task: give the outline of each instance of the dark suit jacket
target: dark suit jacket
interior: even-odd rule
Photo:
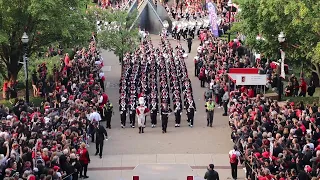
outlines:
[[[98,125],[100,126],[96,128],[96,141],[100,141],[100,142],[107,138],[108,137],[106,129],[101,125]]]

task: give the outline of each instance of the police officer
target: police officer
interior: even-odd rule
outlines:
[[[182,103],[180,98],[177,98],[174,104],[173,109],[174,107],[175,121],[175,127],[180,127],[181,120],[182,108]]]
[[[158,107],[158,103],[157,105],[156,99],[152,99],[150,105],[149,110],[150,108],[151,123],[151,127],[154,128],[156,126],[157,122],[157,115],[159,112]]]
[[[105,112],[106,122],[107,120],[106,124],[106,128],[112,129],[111,128],[111,120],[112,116],[114,113],[113,108],[113,104],[108,100],[106,104],[104,106]]]
[[[171,112],[171,110],[168,106],[167,103],[163,103],[162,106],[160,114],[161,114],[162,126],[162,133],[167,133],[168,115],[169,116]]]
[[[205,105],[206,109],[207,117],[207,126],[210,127],[208,126],[212,127],[214,112],[215,104],[213,100],[212,102],[212,98],[209,98]]]

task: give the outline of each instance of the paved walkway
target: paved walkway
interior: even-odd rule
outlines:
[[[193,170],[191,175],[203,177],[209,163],[214,163],[220,175],[220,180],[229,179],[231,176],[227,152],[233,147],[230,141],[230,131],[227,118],[222,116],[222,109],[216,108],[213,128],[206,127],[206,115],[204,105],[203,94],[205,89],[200,87],[200,82],[194,75],[194,68],[193,59],[196,54],[196,49],[199,45],[199,41],[194,41],[192,51],[186,61],[189,76],[192,82],[192,84],[197,111],[195,115],[195,123],[193,128],[188,127],[185,114],[183,114],[182,121],[182,125],[179,129],[174,127],[174,116],[169,117],[168,134],[161,134],[161,127],[150,128],[150,119],[147,117],[147,127],[144,134],[139,134],[137,128],[133,129],[128,127],[125,129],[120,128],[120,117],[118,109],[118,101],[119,95],[118,90],[118,86],[121,70],[117,57],[111,52],[103,51],[102,55],[104,59],[104,69],[106,76],[106,90],[111,101],[114,105],[115,114],[112,118],[112,129],[107,131],[110,137],[109,141],[105,142],[103,158],[101,159],[94,155],[95,151],[95,145],[91,144],[89,150],[91,157],[91,162],[89,165],[89,173],[90,179],[127,180],[131,180],[135,172],[133,168],[140,164],[152,164],[156,163],[165,164],[188,164]],[[159,36],[152,36],[152,41],[156,47],[159,43]],[[241,167],[238,171],[239,179],[244,178],[244,173]],[[186,50],[187,48],[186,41],[180,42]],[[171,40],[172,47],[176,46],[178,42]]]

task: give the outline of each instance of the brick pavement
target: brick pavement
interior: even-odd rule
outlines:
[[[105,51],[101,52],[104,59],[104,69],[106,76],[106,90],[111,101],[114,105],[115,114],[112,118],[112,129],[107,131],[110,137],[109,141],[105,142],[104,150],[102,160],[95,156],[94,157],[95,147],[94,143],[88,148],[91,155],[91,162],[89,165],[89,173],[90,179],[101,179],[120,180],[131,180],[134,172],[133,168],[140,164],[166,163],[175,164],[189,164],[193,170],[193,175],[203,177],[208,163],[214,163],[218,172],[220,173],[220,179],[227,179],[231,176],[227,153],[232,147],[230,140],[230,130],[228,126],[228,119],[222,116],[222,109],[216,108],[213,128],[206,127],[206,115],[204,107],[203,93],[205,89],[200,88],[200,82],[194,75],[194,68],[193,59],[200,41],[194,40],[192,51],[186,61],[189,76],[192,82],[192,84],[197,111],[195,115],[195,123],[193,128],[188,127],[185,113],[182,118],[182,127],[178,128],[174,128],[174,117],[171,115],[168,126],[168,134],[161,134],[161,127],[150,128],[150,121],[147,117],[147,127],[144,134],[138,134],[138,129],[127,128],[123,130],[120,126],[120,120],[118,108],[118,101],[119,95],[118,90],[118,86],[121,70],[118,59],[112,52]],[[157,47],[160,38],[157,36],[152,36],[153,43]],[[244,177],[243,169],[239,168],[238,172],[240,179]],[[186,41],[180,41],[184,48],[187,49]],[[172,47],[176,46],[176,41],[172,40]]]

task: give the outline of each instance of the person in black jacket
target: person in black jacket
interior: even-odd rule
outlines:
[[[72,165],[74,172],[72,175],[72,180],[78,180],[79,176],[79,172],[81,171],[81,165],[78,159],[79,157],[77,158],[75,154],[71,154],[70,157],[70,164]]]
[[[209,180],[219,180],[219,176],[218,172],[214,170],[214,164],[209,164],[208,169],[207,167],[207,171],[204,176],[204,179]]]
[[[95,128],[96,138],[96,151],[95,155],[98,155],[98,153],[101,159],[102,157],[102,153],[103,149],[104,139],[107,139],[108,137],[106,129],[101,125],[97,124],[96,125],[96,130]]]

